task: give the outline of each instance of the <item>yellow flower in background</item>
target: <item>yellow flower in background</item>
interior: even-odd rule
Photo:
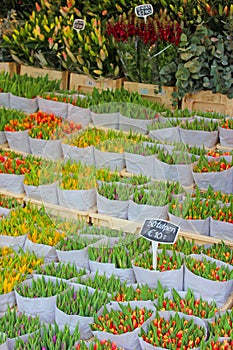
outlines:
[[[4,247],[0,248],[0,257],[1,257],[14,253],[14,250],[12,248],[8,247]]]

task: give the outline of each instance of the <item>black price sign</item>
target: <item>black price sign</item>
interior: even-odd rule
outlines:
[[[140,233],[143,237],[151,241],[164,244],[174,244],[177,238],[180,228],[180,227],[168,221],[160,219],[146,219],[143,224],[142,229],[141,227]]]
[[[142,4],[144,5],[139,5],[135,7],[135,13],[137,17],[142,17],[146,18],[148,16],[153,14],[153,8],[151,4]]]
[[[73,28],[78,31],[83,30],[85,27],[85,21],[82,19],[75,19],[73,23]]]

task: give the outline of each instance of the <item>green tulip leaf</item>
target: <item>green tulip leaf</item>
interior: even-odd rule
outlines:
[[[90,74],[88,68],[84,66],[81,68],[83,68],[83,72],[87,75],[89,75]]]

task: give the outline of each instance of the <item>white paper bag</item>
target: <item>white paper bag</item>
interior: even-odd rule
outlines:
[[[61,159],[63,155],[62,152],[61,144],[61,140],[60,139],[56,140],[46,140],[33,138],[29,137],[29,142],[32,154],[44,157],[45,158],[57,160]]]
[[[180,132],[179,131],[179,127],[177,126],[178,127],[161,128],[163,129],[150,130],[148,136],[153,139],[157,141],[168,142],[181,142]]]
[[[71,105],[73,104],[68,104],[68,121],[72,121],[77,124],[81,124],[82,126],[83,127],[88,126],[91,122],[91,116],[90,109],[86,108],[82,108],[77,106]]]
[[[23,184],[24,180],[24,175],[20,175],[0,173],[0,188],[2,188],[4,190],[12,192],[16,194],[23,194],[24,192],[24,188]]]
[[[26,114],[30,114],[36,112],[38,109],[38,102],[37,97],[33,98],[33,99],[17,96],[10,94],[10,108],[24,111]]]
[[[65,161],[69,159],[73,160],[77,162],[81,161],[83,164],[90,165],[95,165],[94,151],[94,147],[93,146],[89,146],[84,148],[79,148],[75,146],[74,146],[64,143],[61,144],[63,156]]]
[[[97,209],[99,214],[103,214],[112,216],[116,218],[125,219],[125,221],[128,217],[128,209],[129,201],[111,200],[101,195],[97,192]]]
[[[24,249],[25,253],[27,251],[34,252],[38,258],[44,258],[44,262],[49,263],[53,261],[58,261],[56,250],[54,247],[48,245],[36,243],[33,242],[27,238],[26,239]]]
[[[58,201],[59,205],[65,207],[67,207],[73,209],[82,211],[86,211],[93,207],[96,203],[96,190],[95,188],[86,190],[66,190],[62,189],[58,186],[57,185]]]
[[[27,197],[30,198],[34,199],[47,203],[52,203],[56,205],[58,205],[57,187],[57,183],[53,183],[51,184],[35,186],[31,185],[25,185],[24,183],[24,189]]]
[[[28,130],[23,130],[25,131],[14,131],[16,132],[5,131],[5,135],[10,148],[14,150],[29,153],[31,153],[29,142]]]
[[[91,119],[94,125],[95,126],[99,127],[99,126],[108,128],[117,129],[119,128],[119,114],[118,112],[114,113],[95,113],[92,111],[90,112],[91,116]]]
[[[60,116],[64,119],[66,119],[68,116],[68,104],[64,102],[49,100],[44,98],[38,97],[37,100],[38,100],[38,104],[39,110],[49,114],[53,114],[58,117],[60,117]]]
[[[146,218],[157,217],[155,218],[167,220],[168,218],[168,206],[160,206],[144,205],[133,202],[135,201],[129,200],[128,215],[128,220],[133,221],[135,221],[143,223]]]
[[[104,152],[94,147],[94,152],[95,166],[99,168],[109,168],[111,172],[112,171],[116,171],[114,170],[120,171],[124,169],[125,167],[125,162],[124,153]]]
[[[118,335],[115,335],[111,333],[98,331],[92,331],[93,335],[97,337],[99,340],[108,339],[113,342],[115,342],[117,346],[122,347],[126,350],[140,350],[141,348],[138,337],[141,327],[137,327],[134,331]],[[119,304],[130,305],[133,310],[137,307],[143,308],[144,307],[147,309],[152,310],[152,316],[148,318],[143,325],[146,325],[150,323],[155,316],[155,308],[152,302],[148,301],[134,301],[130,302],[120,303],[116,302],[112,302],[106,305],[107,310],[110,311],[111,309],[116,310],[121,310]],[[103,311],[102,307],[97,314],[97,317],[101,315]]]
[[[141,174],[148,177],[154,177],[155,168],[155,157],[154,155],[148,156],[144,156],[136,154],[125,152],[124,154],[125,158],[126,170],[130,173],[139,175]]]
[[[203,277],[197,275],[190,271],[186,265],[184,265],[184,289],[185,291],[189,288],[195,292],[199,292],[203,298],[209,297],[213,298],[221,307],[225,303],[229,296],[232,292],[233,288],[233,280],[229,280],[224,282],[209,280]],[[205,259],[212,261],[216,261],[217,266],[227,266],[232,271],[233,267],[220,261],[211,258],[205,255]],[[190,256],[195,258],[199,260],[203,260],[203,256],[196,254],[191,254]]]

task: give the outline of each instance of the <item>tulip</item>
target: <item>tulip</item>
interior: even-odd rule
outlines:
[[[41,326],[39,317],[38,316],[34,317],[31,317],[23,313],[17,313],[17,310],[15,306],[12,310],[8,305],[7,311],[1,319],[0,317],[0,322],[1,332],[5,333],[9,338],[15,338],[22,335],[32,333],[38,330],[40,330]]]

